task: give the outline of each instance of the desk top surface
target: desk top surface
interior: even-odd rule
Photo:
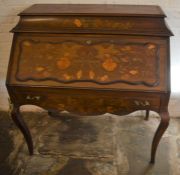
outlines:
[[[156,17],[165,17],[165,15],[161,8],[159,6],[147,5],[127,5],[107,4],[34,4],[19,14],[20,15],[74,15],[72,14],[80,15],[84,15],[107,16],[105,15],[112,16],[135,16]]]

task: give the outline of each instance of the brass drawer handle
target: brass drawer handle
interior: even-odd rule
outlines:
[[[93,43],[92,42],[91,40],[87,40],[86,43],[87,44],[89,45]]]
[[[140,104],[140,102],[136,100],[134,102],[138,107]]]
[[[150,106],[150,102],[148,101],[141,101],[135,100],[134,103],[138,106]]]
[[[145,105],[148,106],[150,106],[150,102],[149,101],[145,101]]]
[[[35,100],[39,101],[41,98],[41,96],[33,96],[27,95],[26,98],[28,100]]]

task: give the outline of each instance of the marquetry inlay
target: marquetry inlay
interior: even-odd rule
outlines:
[[[123,43],[100,41],[91,41],[91,43],[69,40],[61,42],[51,43],[39,41],[27,40],[21,41],[21,53],[19,57],[19,64],[17,72],[17,79],[21,81],[34,80],[34,81],[41,80],[50,80],[69,83],[76,81],[92,81],[92,82],[105,84],[119,82],[139,84],[144,84],[150,86],[152,86],[158,83],[158,54],[157,56],[158,47],[156,44],[150,43],[138,44],[140,43]]]
[[[167,27],[164,19],[165,15],[160,7],[156,6],[124,5],[82,4],[35,4],[20,13],[20,19],[17,25],[11,30],[14,34],[6,83],[10,98],[10,111],[12,119],[22,132],[27,142],[29,153],[33,155],[33,145],[31,135],[26,124],[21,117],[20,108],[23,105],[36,105],[48,111],[49,116],[55,116],[58,111],[67,111],[74,114],[87,115],[97,115],[108,113],[123,115],[139,110],[146,110],[146,120],[148,120],[150,110],[160,114],[161,120],[153,139],[151,151],[151,163],[155,163],[155,155],[159,142],[169,123],[168,104],[170,96],[170,55],[169,51],[170,45],[170,37],[172,33]],[[63,117],[63,113],[59,116]]]
[[[77,27],[81,27],[82,25],[82,23],[80,19],[76,19],[75,18],[74,23]]]

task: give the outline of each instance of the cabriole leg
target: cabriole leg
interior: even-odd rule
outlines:
[[[160,113],[161,120],[157,130],[154,136],[152,144],[151,155],[151,159],[150,163],[155,163],[155,158],[157,147],[159,143],[162,136],[166,130],[169,124],[169,121],[170,119],[168,111],[165,111]]]
[[[146,110],[146,118],[145,116],[144,120],[149,120],[149,110]]]
[[[28,148],[30,156],[31,155],[33,155],[33,144],[31,135],[29,130],[20,113],[20,111],[19,106],[17,107],[12,107],[11,114],[11,116],[16,125],[21,131],[26,141]]]
[[[145,120],[149,120],[149,110],[146,110],[146,113]]]

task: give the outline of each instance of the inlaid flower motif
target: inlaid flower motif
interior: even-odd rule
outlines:
[[[77,73],[77,79],[81,79],[82,75],[82,70],[79,70]]]
[[[149,50],[157,48],[156,47],[156,45],[152,44],[149,44],[148,47]]]
[[[105,81],[109,78],[108,75],[104,75],[101,77],[100,78],[101,81]]]
[[[58,68],[63,70],[68,68],[69,67],[71,63],[69,59],[70,58],[64,57],[60,58],[57,62],[57,66]]]
[[[95,75],[94,71],[90,70],[89,73],[89,77],[90,79],[94,79]]]
[[[71,78],[71,76],[70,75],[65,73],[66,74],[63,74],[64,79],[66,80],[70,80]]]
[[[117,67],[117,63],[111,58],[107,58],[103,63],[102,65],[105,70],[108,71],[114,71]]]
[[[138,74],[138,70],[133,70],[129,71],[130,74],[134,75]]]
[[[39,67],[36,67],[36,71],[39,72],[41,72],[45,70],[45,68],[41,66],[37,66]]]
[[[77,27],[81,27],[82,25],[82,23],[80,19],[76,19],[75,18],[74,23]]]

